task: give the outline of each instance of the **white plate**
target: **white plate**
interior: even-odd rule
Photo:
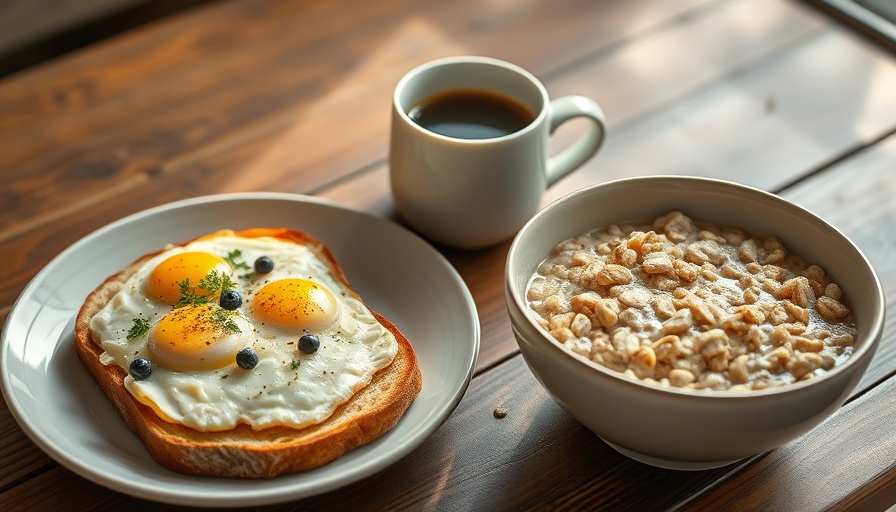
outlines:
[[[9,314],[0,341],[0,373],[3,392],[16,421],[39,447],[65,467],[101,485],[133,496],[175,504],[205,506],[242,506],[268,504],[305,497],[338,488],[378,472],[408,454],[438,428],[457,406],[471,379],[479,352],[480,332],[476,308],[468,289],[452,266],[438,252],[415,235],[393,223],[314,198],[278,193],[248,193],[204,197],[173,203],[127,217],[94,232],[68,248],[45,267],[24,290]],[[139,439],[131,432],[76,355],[73,340],[74,317],[87,294],[107,277],[145,252],[222,228],[260,227],[288,227],[305,231],[325,243],[343,267],[350,282],[370,306],[394,322],[414,345],[423,377],[423,389],[396,427],[381,438],[315,470],[264,480],[248,480],[190,476],[172,472],[153,462]]]

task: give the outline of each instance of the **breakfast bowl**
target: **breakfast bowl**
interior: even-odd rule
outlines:
[[[869,365],[881,337],[884,318],[883,290],[875,271],[860,250],[843,234],[814,214],[775,195],[729,182],[691,177],[656,176],[614,181],[575,191],[542,209],[518,233],[509,249],[505,278],[505,294],[512,329],[527,365],[543,387],[566,412],[623,455],[648,464],[669,469],[696,470],[718,467],[775,449],[809,432],[839,409],[854,390]],[[593,358],[595,348],[575,351],[576,339],[560,342],[534,310],[527,293],[534,276],[559,244],[604,226],[646,224],[677,211],[697,221],[728,227],[782,242],[787,250],[815,266],[809,273],[823,269],[836,288],[817,289],[819,300],[832,289],[851,307],[851,345],[841,350],[835,361],[809,372],[792,368],[791,382],[711,388],[664,379],[645,378],[636,371],[622,371]],[[729,374],[738,382],[745,382],[734,366],[714,367],[710,360],[706,383]],[[657,324],[650,339],[642,339],[655,363],[661,352],[655,340],[665,334],[666,324]],[[680,302],[694,294],[670,287],[654,296]],[[764,327],[764,344],[794,324]],[[808,342],[802,336],[778,343],[795,355],[794,345]],[[771,367],[774,357],[756,355],[757,368]],[[690,331],[719,333],[723,330],[695,324]],[[789,309],[808,313],[792,304],[800,301],[794,296],[783,301]],[[758,281],[767,264],[749,267]],[[769,370],[758,370],[756,375],[768,378]],[[652,307],[644,303],[643,310],[649,315]],[[703,295],[707,304],[716,299]],[[738,259],[736,251],[728,259]]]

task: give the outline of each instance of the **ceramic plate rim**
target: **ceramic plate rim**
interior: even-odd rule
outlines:
[[[204,196],[172,202],[129,215],[94,231],[74,243],[49,262],[25,287],[8,314],[0,339],[0,384],[11,413],[28,437],[53,459],[77,474],[100,485],[135,497],[179,505],[208,506],[248,506],[269,504],[312,496],[347,485],[377,473],[407,455],[433,433],[456,408],[470,383],[479,354],[480,328],[477,310],[470,292],[457,272],[444,256],[416,235],[388,220],[349,208],[329,200],[297,194],[272,192],[246,192]],[[424,371],[424,388],[404,417],[422,416],[426,420],[406,433],[401,429],[403,418],[394,429],[370,445],[358,449],[317,470],[263,480],[247,480],[198,477],[169,472],[144,455],[155,469],[192,484],[173,488],[158,480],[151,473],[138,485],[91,465],[89,460],[75,460],[63,447],[46,424],[40,425],[29,419],[33,413],[13,383],[11,370],[39,372],[38,368],[28,367],[21,354],[13,354],[11,337],[21,318],[35,319],[29,308],[43,309],[47,304],[36,304],[34,295],[54,271],[61,269],[76,252],[98,245],[125,227],[146,225],[158,217],[177,211],[203,212],[226,204],[235,205],[256,203],[325,211],[342,217],[396,239],[402,245],[395,254],[402,254],[401,248],[418,256],[414,263],[419,271],[424,268],[453,287],[444,291],[459,297],[460,303],[455,304],[465,323],[459,331],[470,340],[452,360],[460,364],[447,370],[455,377],[449,388],[435,396],[428,396],[427,377]],[[48,345],[46,372],[54,355],[70,333],[81,298],[67,305],[71,318],[58,339]],[[434,342],[408,336],[415,347],[422,368],[433,362],[424,359]],[[404,331],[408,319],[401,318],[400,311],[390,319]],[[347,270],[351,284],[372,279],[369,275],[353,275]],[[237,490],[221,495],[221,482],[235,483]],[[98,387],[92,391],[70,391],[71,396],[98,392],[105,399]],[[91,379],[85,367],[78,361],[78,368]],[[377,298],[361,293],[368,302],[375,302]],[[344,460],[353,464],[347,469],[338,463]],[[99,454],[96,461],[109,461],[108,457]],[[126,261],[134,260],[139,254],[128,254]],[[341,228],[337,227],[329,233],[335,237]],[[161,244],[179,240],[153,240]],[[340,254],[335,254],[340,263],[346,262]],[[106,406],[114,412],[114,407],[106,399]],[[84,294],[102,281],[103,275]],[[229,226],[208,226],[211,230]],[[129,432],[121,419],[121,427]],[[143,444],[133,435],[135,443]],[[65,415],[50,410],[50,414]]]

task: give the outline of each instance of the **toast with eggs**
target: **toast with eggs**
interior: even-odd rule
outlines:
[[[316,468],[376,439],[395,426],[420,391],[423,382],[411,344],[391,322],[367,307],[349,284],[339,264],[324,245],[307,234],[295,230],[263,228],[236,232],[224,231],[144,255],[100,284],[86,299],[76,319],[76,346],[79,356],[134,433],[140,437],[152,457],[163,466],[179,472],[213,476],[261,478]],[[178,255],[184,260],[201,253],[191,248],[216,243],[223,243],[225,248],[256,244],[269,251],[286,242],[285,251],[300,250],[301,280],[285,274],[274,277],[234,274],[233,280],[246,281],[242,294],[252,299],[230,314],[238,321],[235,336],[216,334],[218,338],[196,343],[170,338],[172,329],[159,332],[170,313],[189,309],[166,298],[150,284],[156,274],[172,271],[171,259]],[[148,310],[122,315],[145,318],[151,329],[124,340],[108,340],[124,330],[120,326],[106,329],[96,317],[115,317],[116,309],[131,303]],[[318,332],[323,340],[313,353],[295,350],[296,340],[310,331]],[[139,359],[158,361],[159,368],[146,378],[123,365]],[[257,365],[247,370],[233,359],[234,351],[252,347]],[[305,292],[316,299],[288,308],[283,304]],[[188,278],[179,281],[182,300],[185,291],[197,295]],[[228,267],[249,267],[232,257],[240,251],[227,252]],[[178,385],[150,386],[155,378],[169,377]],[[263,410],[242,410],[243,403],[269,403]],[[211,295],[194,308],[222,309],[205,303],[218,299]],[[313,259],[318,271],[301,266],[302,259]],[[306,406],[304,395],[320,395],[321,399]],[[207,350],[220,344],[224,357]],[[335,304],[335,320],[328,318],[330,303]],[[202,402],[220,395],[220,402]],[[362,333],[354,340],[349,329]],[[331,290],[323,296],[318,287]],[[277,349],[276,357],[266,357]],[[240,399],[227,398],[229,392]],[[282,351],[295,351],[284,357]]]

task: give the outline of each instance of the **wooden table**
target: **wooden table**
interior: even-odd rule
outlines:
[[[387,165],[390,93],[400,75],[428,59],[457,54],[483,54],[516,62],[542,79],[553,97],[574,92],[594,97],[606,111],[610,135],[599,155],[547,193],[546,203],[580,187],[622,177],[655,174],[697,175],[727,179],[772,191],[817,213],[851,237],[874,264],[884,284],[889,310],[883,340],[866,376],[844,407],[812,433],[770,453],[717,470],[685,473],[658,469],[625,459],[564,413],[537,383],[521,359],[509,327],[501,286],[508,242],[480,252],[438,248],[460,272],[475,300],[483,330],[477,372],[460,405],[440,428],[415,451],[381,473],[338,490],[273,509],[348,510],[423,509],[458,510],[580,509],[643,510],[882,510],[896,503],[896,306],[896,62],[892,56],[802,3],[783,0],[560,0],[416,2],[408,0],[304,0],[231,0],[205,4],[0,80],[0,321],[4,321],[25,284],[51,259],[84,235],[127,214],[182,198],[236,191],[283,191],[323,197],[394,220]],[[177,509],[135,499],[89,482],[55,463],[30,442],[3,404],[0,417],[0,509]],[[559,147],[579,132],[575,124],[561,128],[553,144]],[[491,414],[499,406],[509,409],[503,420]]]

